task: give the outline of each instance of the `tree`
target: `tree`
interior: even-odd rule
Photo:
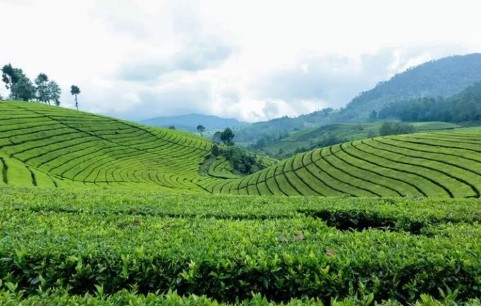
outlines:
[[[50,104],[50,100],[48,88],[48,80],[49,82],[48,76],[44,73],[40,73],[35,80],[36,90],[36,98],[41,102],[47,103]]]
[[[35,88],[29,78],[23,73],[22,69],[15,68],[10,64],[3,66],[2,71],[2,80],[5,84],[6,88],[10,90],[10,98],[14,100],[20,100],[29,101],[35,97]]]
[[[8,89],[11,89],[13,85],[13,84],[18,82],[18,76],[15,70],[15,68],[13,68],[11,64],[7,64],[9,65],[4,65],[2,69],[2,80],[6,85],[4,86]]]
[[[202,125],[198,125],[197,127],[197,131],[202,135],[200,136],[203,136],[203,132],[204,132],[206,128]]]
[[[75,98],[75,104],[77,111],[78,109],[78,102],[77,98],[78,94],[82,93],[81,92],[78,86],[74,85],[72,85],[71,88],[71,93]]]
[[[61,90],[58,84],[54,81],[50,81],[47,86],[48,96],[49,101],[54,101],[55,105],[58,106],[60,105],[60,100]]]
[[[217,157],[218,156],[221,154],[221,151],[217,144],[214,144],[212,148],[212,155]]]
[[[221,140],[221,135],[222,133],[218,131],[216,132],[215,132],[212,139],[216,144],[220,144]]]
[[[232,141],[235,136],[235,135],[231,129],[230,128],[226,128],[221,134],[220,137],[221,141],[225,144],[229,146],[233,145],[234,144],[233,141]]]
[[[29,101],[35,98],[35,88],[31,81],[22,72],[19,79],[20,80],[16,83],[15,83],[11,89],[12,93],[12,99],[17,100]]]

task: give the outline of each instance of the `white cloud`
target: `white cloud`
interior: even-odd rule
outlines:
[[[90,0],[76,1],[54,0],[0,0],[0,25],[2,41],[0,64],[10,63],[21,68],[32,78],[42,71],[59,82],[64,92],[62,99],[64,106],[74,106],[68,89],[72,83],[81,87],[80,107],[85,110],[133,119],[193,112],[231,116],[250,121],[261,120],[284,115],[296,115],[329,106],[338,107],[346,104],[356,94],[397,73],[425,61],[452,54],[477,52],[481,51],[481,42],[478,38],[481,21],[477,15],[477,2],[473,0],[445,1],[397,1],[365,0],[318,1],[314,0],[284,1],[273,0],[253,1],[198,0],[186,1],[164,0]],[[0,93],[5,96],[7,91],[2,87]]]

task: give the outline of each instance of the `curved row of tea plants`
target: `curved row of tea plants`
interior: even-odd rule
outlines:
[[[382,197],[388,196],[467,197],[479,197],[481,188],[481,131],[474,129],[451,133],[443,132],[384,137],[336,145],[303,153],[248,176],[238,177],[232,173],[232,168],[224,158],[216,158],[206,167],[206,160],[211,155],[212,143],[195,135],[167,129],[151,128],[120,120],[35,103],[1,102],[0,107],[0,117],[2,121],[0,128],[0,183],[14,186],[96,187],[148,190],[165,190],[202,191],[246,195],[297,195]]]
[[[124,121],[32,103],[1,102],[0,107],[0,115],[3,123],[0,129],[0,152],[3,183],[11,185],[56,186],[77,183],[88,185],[115,187],[144,185],[152,189],[159,187],[189,190],[202,190],[191,181],[198,176],[199,165],[210,151],[211,143],[199,137],[178,131],[150,128]]]
[[[97,293],[100,287],[104,294],[114,294],[120,290],[136,288],[139,294],[175,291],[182,295],[204,295],[217,301],[234,302],[252,298],[252,292],[257,293],[272,301],[282,302],[297,299],[315,298],[327,304],[333,298],[340,300],[352,297],[370,296],[372,301],[395,300],[403,303],[414,302],[424,293],[442,299],[439,289],[456,291],[458,301],[466,301],[481,295],[481,203],[477,199],[437,200],[408,198],[376,199],[301,197],[288,198],[193,195],[167,195],[160,193],[135,193],[104,191],[65,192],[56,190],[4,188],[0,196],[0,220],[2,235],[0,242],[0,278],[3,283],[24,291],[27,297],[49,289],[68,289],[71,294]]]
[[[233,173],[233,169],[230,163],[225,157],[221,156],[217,156],[210,165],[208,172],[209,175],[216,178],[237,178],[240,176]]]
[[[346,143],[323,148],[301,154],[247,177],[221,182],[214,182],[204,187],[211,192],[256,195],[310,195],[333,196],[345,195],[358,196],[418,196],[441,197],[480,197],[481,183],[481,140],[479,132],[467,133],[433,133],[383,137]]]

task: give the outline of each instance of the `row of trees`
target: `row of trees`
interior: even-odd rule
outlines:
[[[30,101],[36,100],[50,105],[52,101],[56,106],[60,106],[60,100],[61,90],[58,84],[53,80],[49,80],[49,77],[44,73],[40,73],[33,82],[26,76],[22,69],[14,67],[10,64],[2,66],[2,80],[5,84],[5,87],[10,90],[9,99],[15,100]],[[78,101],[77,97],[80,92],[79,86],[73,85],[71,87],[71,93],[75,99],[75,105],[78,111]]]

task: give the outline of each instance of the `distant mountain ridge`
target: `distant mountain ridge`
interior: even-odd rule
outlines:
[[[481,81],[481,53],[475,53],[475,54],[451,56],[428,62],[409,69],[392,77],[391,79],[379,83],[372,89],[362,92],[349,103],[341,112],[338,121],[367,119],[371,111],[378,111],[386,105],[390,103],[413,99],[428,97],[449,97],[458,93],[477,82]]]
[[[450,98],[476,83],[481,81],[481,53],[464,55],[455,55],[427,62],[409,69],[394,76],[388,80],[380,82],[372,89],[362,92],[344,107],[339,110],[334,110],[330,108],[292,118],[283,117],[241,128],[236,134],[236,140],[252,144],[264,140],[269,141],[284,138],[286,134],[293,131],[322,126],[327,124],[348,123],[367,123],[372,112],[379,113],[384,107],[404,101],[422,98]]]
[[[174,116],[167,116],[157,117],[140,121],[139,123],[151,126],[160,127],[166,127],[173,126],[177,129],[189,131],[193,132],[197,131],[197,125],[203,125],[207,130],[220,129],[224,129],[228,127],[236,127],[248,124],[232,118],[223,118],[218,116],[198,114],[193,113],[189,114]]]

